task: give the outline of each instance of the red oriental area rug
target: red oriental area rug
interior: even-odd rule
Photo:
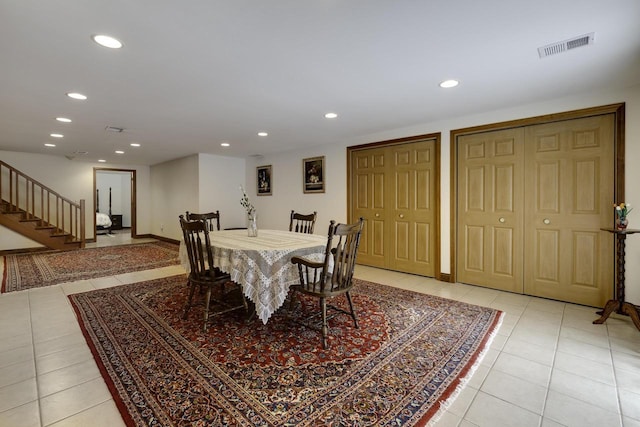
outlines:
[[[444,401],[453,397],[472,373],[500,324],[502,313],[495,310],[358,280],[352,293],[359,319],[359,329],[355,329],[347,316],[337,316],[330,323],[330,348],[323,351],[319,332],[300,326],[295,320],[317,310],[317,300],[303,300],[292,313],[282,307],[264,326],[261,321],[245,321],[246,315],[240,311],[215,317],[207,333],[202,332],[202,308],[192,308],[188,321],[180,318],[187,295],[186,276],[182,275],[69,296],[87,341],[127,425],[132,426],[341,426],[424,425],[438,415]]]
[[[2,293],[48,286],[66,282],[109,276],[123,273],[157,268],[178,264],[178,245],[165,242],[147,243],[65,251],[55,251],[42,253],[5,256],[5,271],[3,277],[1,289]]]

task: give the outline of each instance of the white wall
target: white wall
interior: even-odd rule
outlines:
[[[151,234],[178,240],[183,236],[179,224],[179,215],[184,214],[186,210],[197,211],[199,204],[198,156],[195,155],[151,166],[151,203],[153,215],[151,223]]]
[[[441,269],[443,273],[451,273],[450,256],[450,206],[451,200],[450,131],[457,129],[623,102],[626,103],[626,168],[625,172],[626,190],[625,202],[638,206],[638,210],[630,214],[630,228],[640,228],[640,168],[634,166],[636,161],[640,160],[640,86],[603,93],[590,93],[507,109],[466,116],[363,136],[331,145],[248,159],[246,177],[248,183],[255,183],[255,167],[272,164],[272,180],[273,196],[255,197],[255,185],[250,186],[252,200],[263,217],[260,226],[283,229],[290,209],[305,211],[318,210],[317,234],[323,234],[330,219],[345,221],[347,212],[346,179],[346,147],[362,144],[411,136],[441,132]],[[324,195],[302,194],[302,158],[326,155],[327,179],[327,191]],[[630,236],[627,240],[627,259],[626,266],[627,300],[640,305],[640,234]]]
[[[245,188],[245,159],[210,155],[211,154],[198,154],[199,172],[199,199],[197,208],[190,209],[192,212],[203,213],[220,210],[221,228],[246,227],[246,217],[243,208],[240,204],[241,192],[239,188],[242,184]]]
[[[5,151],[0,151],[0,159],[67,198],[77,202],[84,198],[86,205],[87,240],[95,237],[92,230],[95,219],[93,208],[93,173],[94,167],[105,167],[105,164],[101,164],[69,160],[64,157],[56,156]],[[138,234],[144,234],[150,233],[150,189],[149,166],[136,166],[108,165],[114,168],[132,169],[137,171],[137,178]],[[31,248],[42,246],[36,243],[0,226],[0,250]]]
[[[248,159],[247,164],[246,179],[247,185],[246,190],[251,202],[255,206],[258,213],[258,227],[263,228],[288,230],[291,209],[304,214],[316,211],[318,214],[314,234],[326,235],[329,223],[331,219],[341,222],[346,222],[346,201],[347,197],[346,188],[346,153],[344,144],[336,144],[317,147],[304,150],[281,153],[274,155]],[[303,193],[303,159],[325,155],[325,193]],[[272,196],[257,196],[257,172],[256,167],[272,164],[272,174],[271,178]]]

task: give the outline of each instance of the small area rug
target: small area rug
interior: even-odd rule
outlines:
[[[319,309],[317,300],[303,298],[292,312],[287,311],[288,303],[271,317],[266,325],[259,321],[246,321],[246,313],[241,311],[215,316],[207,333],[202,333],[202,307],[193,307],[187,320],[180,318],[187,295],[186,275],[172,277],[82,293],[69,296],[86,339],[126,424],[132,426],[341,426],[424,425],[438,414],[447,399],[454,397],[474,370],[500,324],[502,313],[496,310],[358,280],[352,293],[361,328],[355,329],[348,316],[337,316],[330,323],[330,348],[323,351],[319,333],[294,322]],[[337,297],[335,303],[340,304],[344,297]]]
[[[109,276],[123,273],[157,268],[178,264],[178,244],[159,242],[114,246],[66,251],[55,251],[31,254],[22,254],[6,256],[4,262],[5,268],[1,289],[2,293],[48,286],[66,282]]]

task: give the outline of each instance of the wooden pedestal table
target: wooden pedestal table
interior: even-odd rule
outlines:
[[[638,309],[635,305],[625,301],[625,244],[626,236],[631,234],[640,233],[640,229],[627,229],[623,230],[604,228],[602,230],[613,233],[616,240],[617,249],[616,280],[614,292],[614,299],[609,300],[605,305],[602,311],[596,312],[602,316],[592,322],[595,324],[602,324],[614,311],[620,314],[625,314],[630,316],[635,326],[640,330],[640,313]]]

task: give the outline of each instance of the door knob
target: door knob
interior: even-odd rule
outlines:
[[[499,217],[499,222],[501,223],[505,223],[506,221],[507,220],[503,217],[501,217],[500,219]]]
[[[546,217],[543,221],[544,224],[546,225],[550,224],[551,221],[547,218]]]
[[[380,215],[381,214],[377,213],[376,212],[375,217],[379,217]]]
[[[404,218],[404,215],[402,214],[400,214],[400,218]]]

